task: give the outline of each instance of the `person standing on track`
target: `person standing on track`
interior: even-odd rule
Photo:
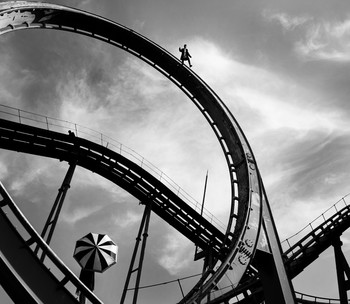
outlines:
[[[181,56],[180,58],[182,62],[183,65],[184,63],[184,61],[188,61],[190,67],[192,67],[192,65],[190,61],[191,56],[192,57],[189,52],[187,48],[187,47],[186,43],[183,48],[179,47],[179,51],[181,52]]]

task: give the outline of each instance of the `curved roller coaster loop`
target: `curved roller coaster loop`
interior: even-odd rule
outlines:
[[[209,86],[193,72],[180,63],[178,59],[155,43],[135,32],[121,25],[101,17],[75,9],[46,3],[19,1],[0,4],[0,34],[17,30],[42,28],[68,31],[89,36],[116,46],[134,55],[143,60],[159,71],[180,88],[193,102],[197,106],[212,128],[217,137],[225,156],[230,176],[232,196],[231,203],[231,212],[225,235],[225,254],[220,258],[215,257],[211,264],[204,273],[198,285],[184,298],[184,302],[193,303],[204,297],[219,283],[224,274],[231,272],[231,280],[234,286],[238,284],[255,252],[261,224],[262,196],[261,183],[253,153],[242,131],[226,106]]]
[[[103,41],[126,51],[147,63],[176,85],[195,105],[210,125],[224,153],[231,184],[230,216],[225,228],[221,229],[217,223],[201,216],[196,209],[187,204],[181,196],[182,192],[180,188],[171,189],[172,185],[166,185],[163,173],[157,178],[145,170],[145,160],[141,157],[141,165],[125,157],[124,146],[119,145],[119,153],[112,151],[101,134],[97,144],[80,137],[81,129],[77,125],[71,126],[76,134],[75,138],[50,129],[55,126],[46,117],[42,123],[48,127],[44,130],[21,122],[23,112],[18,111],[19,123],[0,119],[0,148],[43,156],[71,162],[94,172],[122,187],[136,197],[149,209],[175,228],[203,250],[205,261],[203,273],[198,282],[179,303],[227,303],[234,292],[248,277],[264,285],[264,298],[266,303],[295,303],[295,295],[282,258],[282,251],[268,201],[253,152],[243,132],[229,109],[211,88],[196,74],[166,50],[147,38],[124,26],[96,15],[69,7],[45,3],[21,1],[0,2],[0,34],[18,30],[33,29],[45,29],[66,31],[91,37]],[[52,286],[65,286],[69,280],[89,295],[87,291],[64,268],[65,278],[59,282],[52,280]],[[14,284],[21,285],[20,278],[11,270],[12,264],[4,258],[0,266],[8,272]],[[30,239],[23,243],[29,245],[38,244],[51,255],[49,247],[46,248],[40,236],[33,237],[32,233]],[[38,263],[29,252],[27,259],[34,264]],[[3,244],[2,250],[11,253],[7,244]],[[2,206],[6,208],[11,199],[7,199]],[[40,295],[45,291],[33,287]],[[19,245],[20,241],[12,247],[13,252]],[[8,234],[14,235],[13,229],[8,229]],[[30,274],[24,274],[30,282]],[[255,280],[258,269],[259,280]],[[100,300],[92,299],[93,304]]]

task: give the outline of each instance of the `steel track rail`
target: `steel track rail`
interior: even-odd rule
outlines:
[[[0,33],[2,34],[16,30],[31,29],[51,29],[62,30],[89,36],[93,38],[101,40],[118,47],[136,56],[158,70],[183,91],[197,107],[211,126],[222,148],[227,164],[231,181],[231,211],[225,237],[225,242],[228,246],[224,259],[218,259],[213,263],[213,268],[206,271],[197,285],[184,299],[182,303],[192,303],[202,298],[216,286],[224,275],[229,275],[232,282],[232,288],[236,287],[245,272],[255,252],[262,218],[262,191],[260,186],[257,166],[253,153],[245,136],[235,119],[226,106],[204,81],[163,48],[132,30],[114,22],[86,12],[71,8],[45,3],[20,1],[0,3]]]

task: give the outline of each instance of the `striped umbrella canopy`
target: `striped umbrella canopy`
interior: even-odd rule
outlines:
[[[118,246],[105,234],[89,233],[77,241],[73,256],[84,270],[102,273],[117,262],[117,256]]]

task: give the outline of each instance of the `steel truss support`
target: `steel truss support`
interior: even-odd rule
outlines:
[[[74,161],[69,163],[69,167],[62,184],[58,191],[58,194],[48,217],[44,226],[41,236],[46,242],[49,245],[51,241],[53,233],[55,229],[58,219],[61,210],[68,190],[70,188],[70,184],[76,167],[76,161]],[[43,252],[40,259],[43,262],[45,258],[45,253]],[[39,246],[37,246],[34,251],[35,254],[38,254]]]
[[[277,303],[282,304],[292,304],[296,303],[294,290],[291,282],[287,275],[282,257],[282,251],[279,239],[265,191],[263,188],[263,218],[259,243],[254,260],[255,265],[258,269],[262,283],[264,292],[265,304],[273,304]]]
[[[335,257],[336,269],[338,282],[338,286],[339,294],[340,304],[348,304],[348,300],[347,291],[350,290],[350,268],[344,255],[341,248],[342,244],[342,243],[339,236],[338,238],[334,240],[333,244]]]
[[[120,304],[123,304],[125,300],[127,291],[129,290],[130,279],[133,272],[136,272],[136,276],[135,287],[133,288],[134,292],[133,299],[133,304],[137,303],[138,294],[142,271],[144,257],[148,234],[149,223],[151,214],[151,209],[152,200],[151,202],[146,203],[144,213],[141,222],[134,249],[127,276],[122,295],[121,299]],[[141,240],[142,240],[141,248],[139,258],[138,267],[134,269],[135,262]],[[141,238],[142,235],[142,239]]]

